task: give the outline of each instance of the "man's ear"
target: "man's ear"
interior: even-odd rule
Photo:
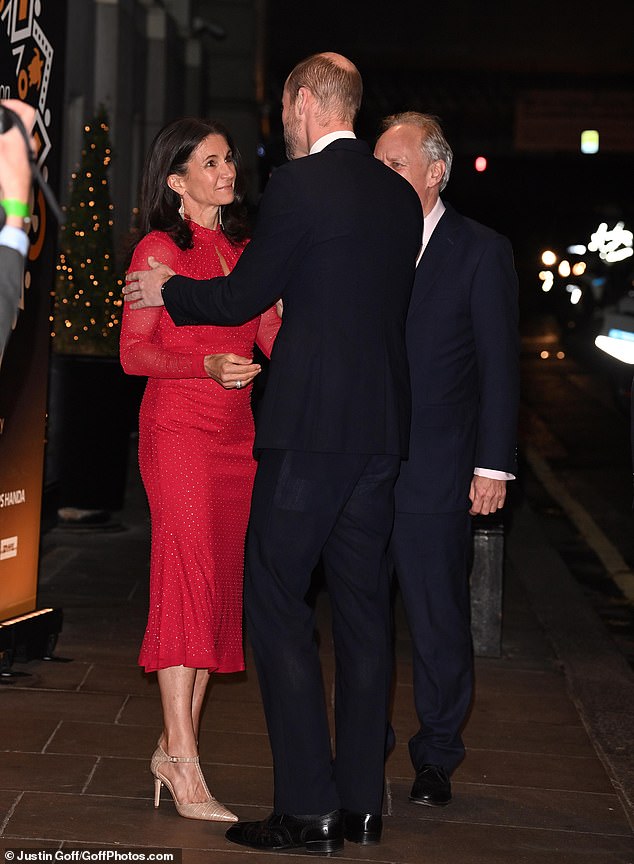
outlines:
[[[300,87],[297,94],[294,104],[295,113],[299,116],[304,114],[308,103],[312,95],[306,87]]]
[[[428,185],[433,186],[440,185],[445,174],[446,168],[446,163],[442,160],[435,160],[430,166],[429,171],[431,183]]]

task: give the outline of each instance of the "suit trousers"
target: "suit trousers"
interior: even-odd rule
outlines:
[[[393,490],[400,463],[399,457],[275,450],[264,450],[259,454],[247,540],[245,583],[245,607],[248,637],[254,652],[273,757],[276,813],[323,814],[341,808],[378,814],[383,810],[384,756],[391,671],[390,591],[386,552],[393,521]],[[333,757],[320,661],[315,635],[315,612],[306,595],[320,558],[330,599],[336,667],[335,692],[335,753]]]
[[[390,546],[390,558],[397,576],[413,644],[413,680],[415,705],[420,727],[409,743],[410,756],[415,770],[426,764],[440,765],[450,774],[465,756],[461,732],[470,707],[473,689],[473,656],[470,626],[469,572],[472,550],[471,517],[465,511],[441,514],[396,513],[394,530]]]

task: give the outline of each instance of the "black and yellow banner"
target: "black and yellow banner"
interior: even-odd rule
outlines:
[[[48,214],[42,192],[36,187],[30,238],[31,245],[25,275],[20,311],[0,366],[0,621],[31,611],[36,605],[49,349],[49,315],[57,242],[57,226]],[[66,5],[64,0],[0,0],[0,98],[18,98],[34,106],[37,112],[33,134],[37,148],[37,161],[44,177],[55,191],[58,184],[59,154],[62,126],[64,41],[66,25]]]

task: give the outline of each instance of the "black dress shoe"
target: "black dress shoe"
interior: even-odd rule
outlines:
[[[408,800],[416,803],[431,806],[445,806],[452,800],[450,780],[446,772],[441,766],[426,764],[419,769]]]
[[[344,836],[346,840],[364,845],[376,844],[380,842],[382,830],[382,816],[368,813],[360,813],[343,810],[344,826]]]
[[[237,822],[226,831],[225,836],[230,842],[260,850],[279,851],[292,848],[304,847],[310,853],[332,853],[342,850],[344,846],[343,819],[340,811],[336,810],[324,815],[307,815],[273,814],[266,819],[254,822]]]

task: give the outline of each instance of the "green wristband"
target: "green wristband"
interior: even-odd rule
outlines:
[[[2,199],[0,203],[7,216],[16,216],[26,220],[29,219],[30,213],[29,208],[27,204],[17,199]]]

